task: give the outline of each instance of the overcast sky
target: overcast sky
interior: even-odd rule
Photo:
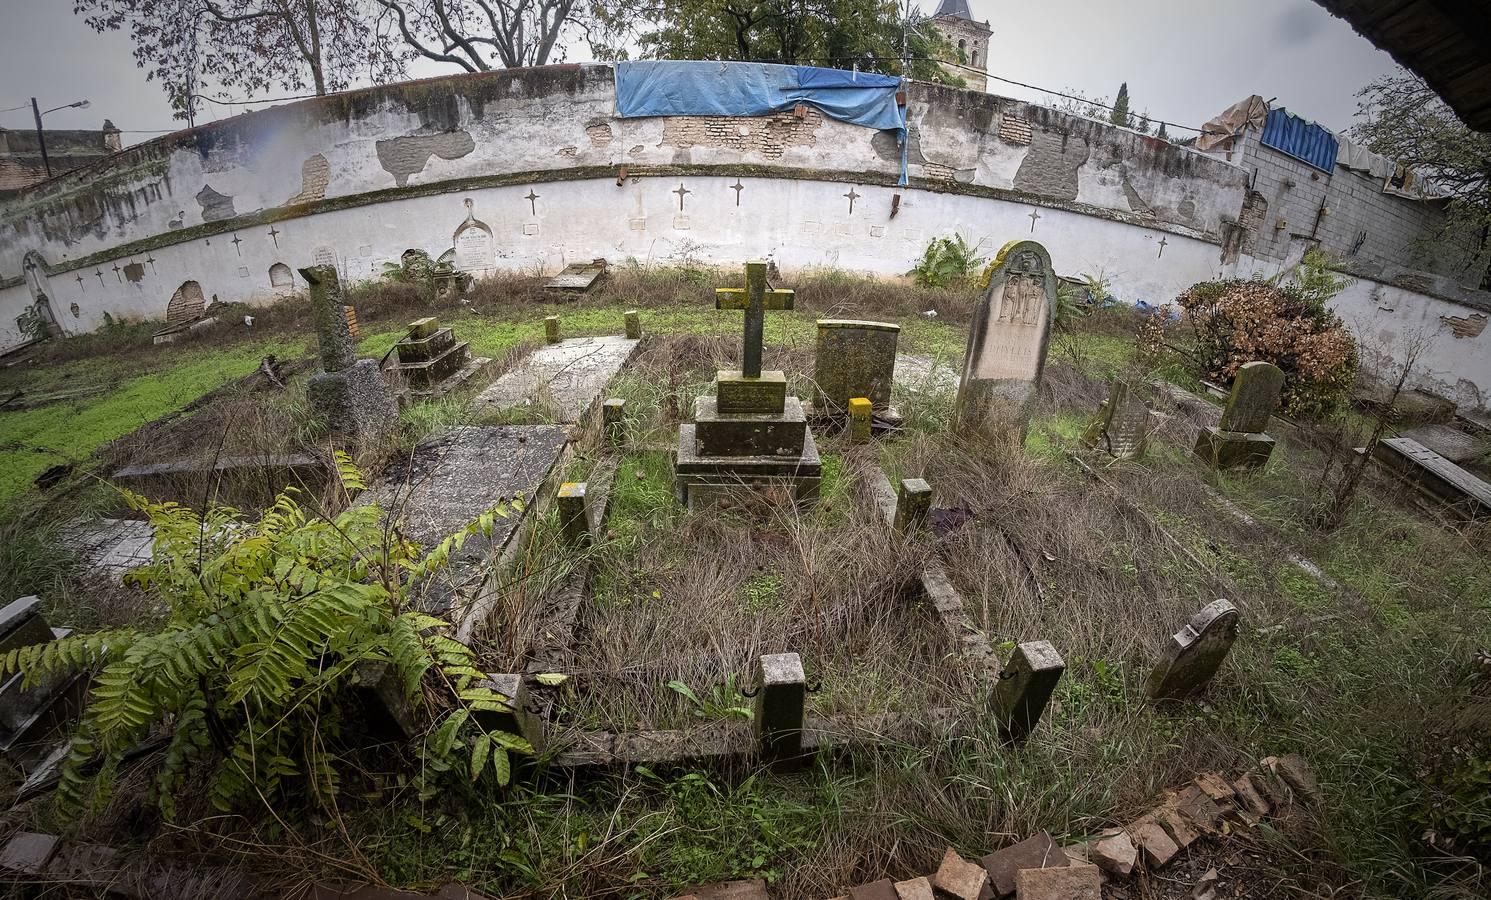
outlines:
[[[1058,90],[1073,89],[1093,97],[1113,97],[1120,82],[1128,82],[1133,111],[1197,127],[1232,103],[1254,92],[1339,132],[1351,124],[1356,91],[1376,76],[1398,69],[1391,58],[1309,0],[1044,0],[1034,3],[969,0],[975,17],[989,20],[993,29],[990,73]],[[25,105],[24,109],[0,113],[0,128],[32,128],[29,98],[34,95],[44,109],[87,98],[92,104],[87,110],[61,110],[45,117],[49,128],[97,128],[105,117],[127,132],[176,129],[160,88],[135,67],[128,38],[124,33],[96,34],[71,12],[70,0],[0,0],[0,109]],[[991,92],[1049,103],[1051,98],[992,80]],[[241,111],[242,107],[207,107],[208,119]],[[425,63],[415,74],[426,75],[454,69]],[[570,47],[569,61],[588,59],[587,47]],[[127,144],[149,139],[152,133],[128,133]]]

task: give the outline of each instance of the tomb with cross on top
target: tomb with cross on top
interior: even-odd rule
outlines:
[[[756,490],[786,488],[795,502],[815,499],[821,477],[821,463],[800,398],[788,395],[785,372],[762,369],[764,320],[766,311],[793,309],[794,291],[768,287],[766,261],[753,261],[746,264],[745,287],[716,290],[716,309],[744,311],[741,369],[718,371],[714,395],[696,399],[694,421],[680,425],[675,484],[680,501],[693,508],[737,494],[741,488]]]

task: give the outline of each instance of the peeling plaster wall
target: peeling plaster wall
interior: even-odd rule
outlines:
[[[101,326],[105,312],[117,318],[163,318],[170,296],[185,280],[199,281],[207,300],[271,302],[285,290],[271,281],[272,265],[309,266],[318,248],[330,248],[346,278],[368,278],[412,247],[443,253],[469,212],[492,229],[497,267],[553,270],[576,258],[663,260],[687,246],[694,256],[730,264],[769,253],[782,267],[834,266],[893,276],[907,271],[929,239],[956,231],[991,251],[1008,239],[1030,237],[1047,244],[1061,274],[1103,273],[1122,299],[1162,302],[1193,282],[1219,274],[1223,238],[1236,228],[1248,182],[1242,167],[1102,123],[987,94],[919,84],[909,86],[909,187],[894,187],[902,155],[892,135],[834,121],[811,109],[763,117],[616,118],[613,72],[606,66],[553,66],[425,80],[297,102],[166,136],[50,182],[0,207],[0,347],[20,341],[15,319],[44,290],[65,331],[80,332]],[[45,269],[29,288],[21,279],[23,256],[32,251]],[[892,197],[902,196],[897,217],[890,218]]]

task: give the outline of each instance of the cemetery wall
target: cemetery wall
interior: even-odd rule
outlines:
[[[1123,298],[1158,300],[1217,269],[1221,234],[1241,201],[1244,176],[1237,166],[1120,129],[988,94],[917,84],[909,89],[908,188],[895,187],[902,157],[893,136],[827,119],[811,108],[770,117],[617,119],[612,69],[605,66],[553,66],[410,82],[293,103],[168,135],[37,187],[0,207],[0,347],[23,339],[16,319],[43,294],[63,331],[89,331],[114,318],[162,318],[175,297],[267,302],[301,284],[289,271],[332,258],[348,278],[373,277],[410,247],[439,255],[464,234],[468,267],[551,271],[573,259],[660,260],[683,257],[731,263],[769,254],[781,267],[837,266],[890,275],[907,272],[930,238],[959,231],[989,252],[1012,237],[1035,237],[1050,245],[1062,273],[1105,273]]]
[[[294,269],[332,261],[347,279],[373,278],[410,248],[438,255],[459,243],[463,268],[553,272],[569,262],[604,257],[613,263],[694,260],[732,264],[767,255],[788,272],[822,265],[893,276],[908,271],[931,238],[959,232],[989,255],[1010,238],[1035,238],[1049,248],[1060,275],[1101,274],[1124,301],[1164,302],[1192,283],[1228,272],[1279,268],[1297,251],[1257,240],[1273,219],[1245,208],[1251,169],[1108,124],[981,92],[918,84],[908,87],[907,187],[896,186],[902,157],[893,135],[830,120],[811,108],[760,118],[616,118],[613,69],[602,65],[566,65],[429,79],[296,102],[167,135],[0,201],[0,349],[25,339],[20,320],[43,295],[63,332],[98,329],[107,319],[189,317],[214,299],[264,304],[304,286]],[[1446,300],[1466,318],[1483,295],[1384,257],[1370,273],[1404,292],[1398,307],[1424,317]],[[1467,361],[1446,360],[1450,385],[1466,379],[1481,394],[1491,391],[1491,378]],[[1378,331],[1383,312],[1362,302]]]

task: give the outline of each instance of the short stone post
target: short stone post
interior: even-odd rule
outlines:
[[[558,316],[549,316],[544,319],[546,344],[556,344],[560,342],[560,321]]]
[[[850,398],[848,403],[850,436],[852,441],[856,443],[868,442],[871,437],[871,421],[872,403],[868,398],[860,397]]]
[[[1035,728],[1065,667],[1064,661],[1048,641],[1034,641],[1020,644],[1016,647],[1009,662],[1002,670],[994,698],[995,710],[1004,739],[1014,743],[1023,742]]]
[[[894,524],[895,530],[902,534],[909,534],[924,527],[929,513],[932,497],[932,489],[925,480],[918,478],[902,479],[897,497]]]
[[[590,538],[590,530],[587,511],[586,494],[587,484],[583,482],[564,482],[558,490],[558,511],[564,542],[572,547],[580,547]]]
[[[440,330],[439,320],[435,317],[424,317],[408,323],[406,337],[411,340],[423,340],[430,337]]]
[[[757,691],[755,707],[755,722],[762,755],[770,759],[789,759],[802,754],[806,696],[806,678],[798,653],[761,655],[757,675]]]
[[[494,691],[506,698],[505,702],[509,709],[505,711],[482,710],[473,713],[478,725],[489,731],[501,731],[521,737],[533,746],[535,753],[542,753],[546,744],[546,731],[544,719],[528,709],[531,700],[526,683],[522,674],[489,674],[487,679],[477,682],[476,686]]]
[[[608,443],[619,446],[624,442],[625,432],[625,399],[612,398],[604,401],[602,408],[602,424],[604,437]]]
[[[642,334],[639,312],[636,310],[629,310],[624,313],[625,327],[625,336],[629,339],[636,340],[641,338]]]
[[[317,332],[319,351],[323,372],[336,373],[352,367],[356,362],[355,346],[344,310],[342,289],[335,268],[331,266],[313,266],[301,270],[301,275],[308,282],[313,324]]]
[[[306,384],[307,399],[312,409],[327,422],[332,431],[341,433],[361,450],[381,442],[397,425],[398,407],[385,382],[377,360],[358,359],[342,301],[342,293],[335,267],[322,265],[302,269],[301,274],[308,282],[313,321],[316,328],[323,371],[312,376]]]
[[[1224,599],[1217,599],[1199,611],[1182,630],[1173,635],[1147,683],[1147,691],[1153,699],[1179,699],[1200,690],[1211,680],[1227,656],[1239,630],[1239,615],[1234,605]]]

